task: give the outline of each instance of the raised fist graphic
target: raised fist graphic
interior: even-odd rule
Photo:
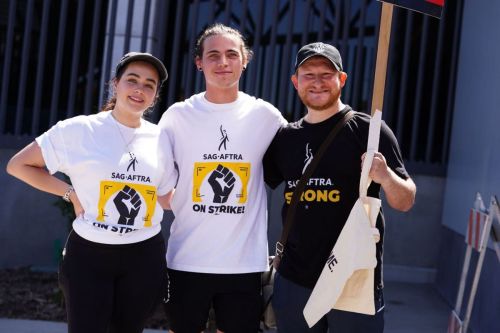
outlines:
[[[224,165],[219,164],[209,177],[208,182],[211,186],[214,193],[213,203],[225,203],[234,186],[235,178],[232,172],[228,168],[223,166]]]
[[[118,224],[127,225],[134,225],[134,221],[138,214],[142,202],[138,193],[132,188],[127,185],[125,185],[123,189],[117,194],[113,201],[120,215],[118,222]]]

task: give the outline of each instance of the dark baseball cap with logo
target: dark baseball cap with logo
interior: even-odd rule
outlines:
[[[160,81],[160,85],[167,80],[168,76],[167,70],[164,65],[160,60],[149,53],[135,52],[129,52],[122,57],[116,66],[115,73],[117,73],[121,70],[128,64],[135,61],[144,61],[149,63],[154,66],[158,73]]]
[[[339,72],[343,70],[341,56],[338,50],[334,46],[320,42],[314,42],[316,43],[311,43],[304,46],[299,50],[296,57],[295,68],[295,72],[305,61],[314,56],[321,56],[327,58]]]

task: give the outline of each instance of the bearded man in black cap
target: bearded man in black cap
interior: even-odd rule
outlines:
[[[341,121],[348,112],[352,115],[326,149],[300,196],[286,243],[279,250],[280,262],[275,280],[273,302],[279,332],[293,333],[310,332],[324,332],[349,333],[383,332],[384,325],[383,310],[382,253],[383,249],[384,219],[382,211],[378,214],[376,225],[381,237],[376,246],[377,265],[374,272],[374,296],[375,316],[332,309],[313,326],[309,329],[303,314],[304,308],[338,238],[353,206],[359,196],[361,166],[367,147],[370,116],[361,112],[355,112],[341,101],[341,93],[348,76],[343,70],[340,52],[333,46],[319,42],[306,45],[299,50],[296,58],[295,71],[291,80],[307,110],[306,115],[295,123],[291,123],[278,132],[267,152],[264,161],[266,183],[274,188],[284,181],[284,203],[282,214],[285,219],[293,192],[306,167],[315,158],[319,148],[334,126]],[[379,152],[375,152],[369,176],[373,181],[368,188],[368,196],[378,198],[382,187],[389,206],[400,211],[407,211],[414,205],[416,187],[405,169],[402,156],[395,136],[386,124],[382,122],[380,137]]]

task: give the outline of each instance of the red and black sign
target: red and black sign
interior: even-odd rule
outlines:
[[[416,11],[439,18],[441,17],[443,7],[444,7],[445,0],[382,0],[380,1],[391,3],[397,6],[403,7],[412,10]]]

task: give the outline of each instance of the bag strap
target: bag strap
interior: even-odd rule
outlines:
[[[367,149],[365,157],[363,162],[359,188],[360,197],[363,198],[367,196],[367,190],[371,182],[371,178],[369,178],[369,174],[375,153],[378,152],[381,125],[382,119],[381,121],[382,113],[380,110],[376,110],[370,120],[368,138]]]
[[[307,181],[311,176],[319,163],[324,153],[335,137],[349,120],[354,116],[354,111],[348,111],[338,123],[336,124],[318,150],[311,163],[307,166],[300,179],[292,196],[289,208],[288,208],[283,228],[280,239],[276,244],[276,257],[282,257],[284,248],[289,234],[295,213],[299,200],[299,198],[305,187]]]

